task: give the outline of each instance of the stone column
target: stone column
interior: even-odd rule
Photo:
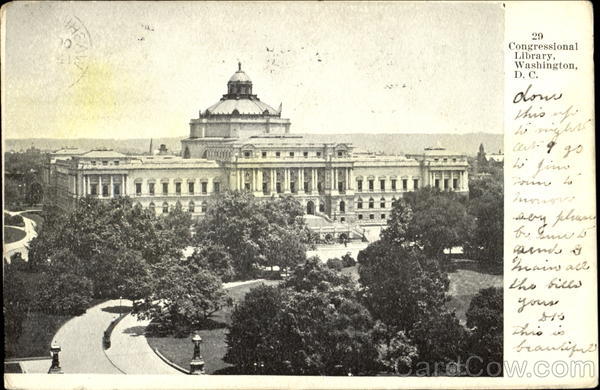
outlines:
[[[272,168],[270,172],[270,194],[272,194],[276,193],[276,169]]]
[[[109,197],[113,198],[112,197],[114,196],[113,187],[113,177],[114,176],[110,175],[109,184]]]
[[[354,179],[353,168],[349,168],[349,181],[348,186],[351,191],[355,190],[354,189]]]
[[[86,195],[89,195],[90,193],[90,175],[85,175],[86,189]]]
[[[313,194],[317,192],[317,187],[318,177],[317,179],[318,173],[316,172],[318,172],[316,168],[314,168],[312,169],[311,182],[311,193]],[[319,205],[315,206],[316,207]]]
[[[244,191],[245,189],[245,171],[244,169],[240,169],[238,170],[239,178],[239,189],[240,191]]]
[[[468,170],[464,170],[463,173],[462,187],[463,191],[468,191]]]
[[[122,195],[127,195],[127,175],[123,174],[122,175]]]
[[[298,171],[298,175],[297,192],[299,194],[304,194],[304,168],[300,168]]]
[[[345,177],[344,188],[347,192],[350,188],[349,187],[349,169],[347,168],[345,170],[344,168]]]
[[[287,169],[284,169],[284,192],[286,193],[290,193],[291,187],[290,185],[291,181],[291,173],[289,168],[285,168]]]

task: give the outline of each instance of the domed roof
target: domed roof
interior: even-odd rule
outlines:
[[[244,115],[278,115],[281,113],[269,105],[257,99],[223,99],[206,109],[206,113],[213,115],[231,115],[235,114]]]
[[[249,77],[244,71],[240,70],[238,70],[233,74],[229,80],[229,82],[251,82],[250,78]]]
[[[238,71],[235,72],[229,80],[229,83],[234,82],[244,82],[251,83],[251,81],[249,77],[241,68],[241,62],[238,62]]]

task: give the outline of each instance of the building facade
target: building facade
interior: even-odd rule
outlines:
[[[202,216],[209,206],[209,199],[224,190],[247,191],[260,198],[291,195],[302,204],[307,214],[321,216],[330,221],[360,225],[384,225],[395,200],[425,185],[466,194],[468,190],[467,156],[449,152],[441,148],[429,148],[419,154],[400,156],[356,152],[352,144],[313,142],[310,137],[291,134],[291,121],[281,117],[281,104],[277,110],[262,101],[253,92],[252,82],[240,65],[227,84],[227,91],[217,103],[200,112],[197,118],[190,120],[190,136],[183,140],[180,156],[170,155],[163,149],[158,155],[138,156],[125,155],[111,150],[62,150],[52,154],[45,177],[49,199],[64,208],[71,208],[78,198],[88,196],[107,198],[126,196],[157,213],[166,213],[178,204],[196,216]]]

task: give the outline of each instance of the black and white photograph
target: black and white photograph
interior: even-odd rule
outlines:
[[[81,374],[203,376],[434,377],[503,377],[505,260],[504,225],[504,76],[504,5],[498,2],[17,2],[3,5],[2,118],[3,172],[3,265],[4,373],[17,374]]]

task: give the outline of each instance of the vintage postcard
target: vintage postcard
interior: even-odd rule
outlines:
[[[3,5],[1,14],[4,384],[9,389],[247,389],[590,388],[598,385],[598,361],[595,133],[593,58],[593,10],[590,2],[403,2],[387,1],[307,2],[17,1]]]

